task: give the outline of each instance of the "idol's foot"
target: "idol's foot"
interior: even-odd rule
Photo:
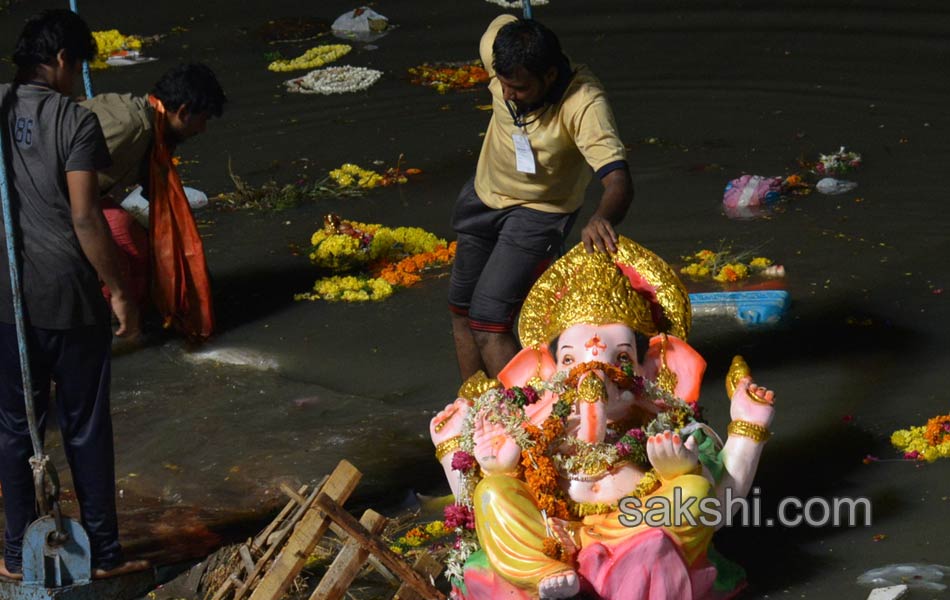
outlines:
[[[116,577],[131,573],[144,571],[150,568],[150,562],[143,560],[137,561],[128,561],[117,566],[111,569],[93,569],[93,579],[104,579]]]
[[[548,577],[540,582],[538,587],[540,599],[551,599],[570,598],[578,594],[580,587],[580,583],[577,574],[573,571],[568,571]]]
[[[23,576],[22,573],[13,573],[8,570],[3,559],[0,559],[0,578],[3,578],[17,581],[22,580]]]

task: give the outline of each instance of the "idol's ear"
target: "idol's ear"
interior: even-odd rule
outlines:
[[[533,379],[538,378],[543,381],[548,380],[556,370],[556,364],[552,355],[546,347],[539,348],[526,348],[522,350],[499,372],[497,379],[507,388],[515,386],[523,386]]]
[[[649,380],[668,385],[675,381],[672,391],[676,396],[693,404],[699,399],[700,389],[706,366],[706,362],[699,353],[684,341],[674,336],[661,334],[650,339],[649,346],[643,362],[643,376]]]

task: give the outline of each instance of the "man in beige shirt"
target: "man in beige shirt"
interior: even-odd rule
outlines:
[[[597,209],[580,233],[588,252],[617,250],[614,227],[625,217],[634,193],[623,146],[603,86],[584,65],[572,65],[563,54],[557,37],[540,23],[503,14],[492,22],[480,41],[480,56],[491,77],[489,85],[493,100],[493,112],[480,154],[475,177],[464,186],[455,206],[453,226],[459,238],[449,297],[457,356],[463,381],[481,369],[493,378],[520,349],[511,329],[529,287],[558,253],[576,218],[593,170],[605,188]]]

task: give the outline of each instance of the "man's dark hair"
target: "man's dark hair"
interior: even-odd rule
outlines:
[[[553,67],[559,69],[568,59],[563,55],[558,37],[549,29],[535,20],[519,19],[503,26],[498,32],[493,44],[493,69],[503,77],[512,77],[519,66],[524,68],[536,77],[542,78]]]
[[[213,71],[206,65],[199,63],[177,65],[166,72],[155,85],[151,94],[160,100],[167,111],[175,111],[184,104],[191,114],[206,113],[210,116],[220,117],[227,98]]]
[[[64,51],[66,59],[71,62],[94,59],[98,47],[88,26],[77,14],[67,10],[54,9],[44,11],[27,21],[16,43],[13,60],[21,72],[29,73],[41,64],[53,64],[60,49]]]

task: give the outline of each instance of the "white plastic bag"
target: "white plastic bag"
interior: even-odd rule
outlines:
[[[131,214],[141,225],[147,227],[149,220],[149,203],[142,195],[142,190],[141,186],[137,186],[126,198],[121,201],[120,206]],[[193,211],[201,210],[207,206],[209,202],[207,195],[203,192],[199,190],[185,186],[184,189],[189,205]]]
[[[349,33],[379,33],[388,28],[388,19],[384,16],[367,7],[364,6],[345,13],[337,18],[333,23],[331,28],[334,32]]]

